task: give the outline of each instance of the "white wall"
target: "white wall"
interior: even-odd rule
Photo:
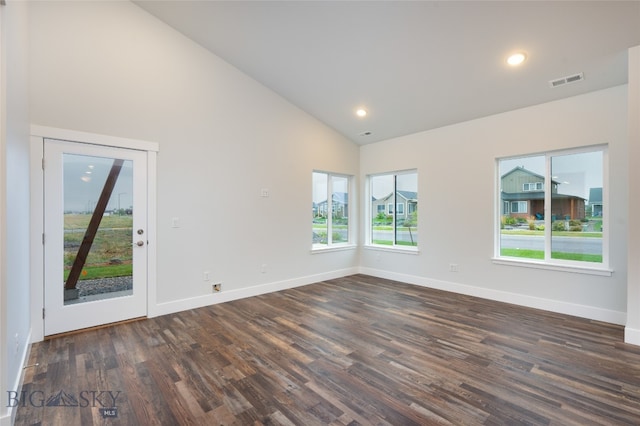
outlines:
[[[2,378],[0,389],[3,400],[0,406],[0,425],[10,424],[14,411],[7,407],[7,391],[17,391],[27,352],[30,326],[29,305],[29,280],[30,276],[29,253],[29,221],[26,213],[29,209],[29,137],[28,72],[27,54],[28,50],[28,8],[25,2],[8,2],[7,6],[0,6],[1,19],[2,59],[2,124],[0,134],[1,179],[2,186],[0,190],[2,227],[0,234],[2,238],[1,259],[1,297],[0,322],[2,349],[0,355]]]
[[[640,211],[640,170],[637,166],[640,162],[640,45],[629,50],[629,72],[628,76],[629,96],[628,105],[629,127],[629,187],[629,218],[636,219]],[[631,226],[627,235],[629,243],[627,305],[627,321],[625,331],[625,342],[640,345],[640,261],[640,227]]]
[[[629,171],[627,160],[627,85],[365,146],[359,148],[300,110],[130,3],[124,2],[32,2],[30,11],[31,113],[34,124],[158,142],[158,276],[155,314],[198,306],[239,296],[296,285],[359,270],[375,275],[619,323],[625,323],[627,280],[627,186]],[[611,277],[514,267],[493,264],[495,158],[602,143],[609,143],[611,224]],[[418,168],[420,200],[420,254],[408,255],[368,249],[347,251],[310,255],[311,170],[318,169],[360,176],[360,188],[367,174]],[[201,277],[204,270],[211,270],[213,281],[223,282],[223,292],[213,296]],[[269,188],[271,197],[260,198],[260,188]],[[173,217],[180,218],[181,228],[170,228]],[[448,272],[450,262],[460,265],[457,273]]]
[[[362,147],[360,172],[363,183],[367,174],[418,168],[420,252],[417,256],[366,249],[362,250],[361,264],[364,272],[429,286],[624,324],[626,308],[627,246],[627,189],[628,173],[627,148],[627,85],[506,113],[434,130],[410,135]],[[526,154],[608,142],[610,163],[611,260],[612,276],[606,277],[492,264],[494,248],[495,162],[497,157]],[[459,264],[459,273],[449,272],[449,263]]]
[[[31,2],[31,94],[32,123],[40,125],[158,142],[158,264],[157,305],[152,311],[157,314],[223,300],[228,295],[246,295],[264,290],[312,282],[319,278],[356,271],[357,250],[311,255],[311,173],[314,168],[358,176],[358,147],[269,90],[129,2]],[[213,282],[223,282],[223,292],[212,296],[210,283],[203,282],[204,271],[211,271]],[[260,198],[261,188],[269,188],[270,198]],[[171,228],[173,217],[179,218],[181,228]]]
[[[5,307],[7,286],[5,265],[7,264],[6,253],[6,176],[6,71],[6,18],[5,8],[0,5],[0,394],[5,395],[8,388],[7,355],[6,347],[8,347],[6,322],[7,323],[6,311]],[[8,411],[8,407],[0,407],[0,425],[9,424]]]

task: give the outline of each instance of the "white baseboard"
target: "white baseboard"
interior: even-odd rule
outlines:
[[[259,295],[288,289],[315,283],[321,281],[339,278],[358,273],[358,268],[353,267],[325,273],[301,277],[287,280],[257,285],[251,287],[234,290],[224,290],[220,293],[210,294],[158,304],[151,308],[149,314],[149,318],[197,308],[231,301]]]
[[[636,345],[640,345],[640,329],[634,329],[629,327],[625,327],[625,332],[624,339],[625,343]]]
[[[453,292],[471,296],[533,308],[620,325],[624,325],[626,321],[626,313],[554,300],[484,288],[404,274],[368,268],[359,268],[360,273],[435,289]],[[636,338],[640,339],[640,333]]]
[[[22,388],[24,378],[25,368],[29,359],[31,347],[31,330],[29,330],[24,350],[22,352],[18,371],[16,371],[16,376],[12,388],[7,389],[7,391],[14,391],[19,392]],[[6,404],[8,399],[7,395],[2,395],[2,400],[7,410],[0,418],[0,426],[11,426],[15,423],[16,409],[18,407],[10,407]]]

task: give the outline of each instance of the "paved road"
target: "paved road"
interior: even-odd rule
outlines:
[[[572,237],[561,237],[557,236],[552,238],[552,251],[585,254],[602,254],[602,238]],[[501,235],[501,248],[514,248],[538,250],[544,250],[544,236],[503,235]]]

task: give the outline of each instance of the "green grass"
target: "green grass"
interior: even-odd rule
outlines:
[[[83,272],[80,276],[79,280],[85,280],[106,278],[126,276],[132,275],[132,264],[118,264],[120,265],[90,266],[83,268]],[[64,269],[64,281],[68,278],[71,269]]]
[[[84,280],[128,276],[132,274],[132,216],[103,216],[99,228],[96,234],[81,275],[79,279]],[[64,256],[65,267],[63,279],[67,279],[88,225],[92,216],[88,214],[64,214],[64,221],[65,230],[69,231],[64,234],[65,251]],[[119,259],[123,264],[109,264],[114,259]]]
[[[598,263],[602,263],[602,255],[556,252],[552,252],[551,258],[553,259],[569,260]],[[513,249],[503,248],[501,251],[501,256],[515,257],[542,260],[544,259],[544,251],[539,250],[519,249]]]
[[[100,226],[96,234],[89,254],[87,258],[86,267],[101,266],[117,258],[124,262],[130,261],[132,254],[132,216],[104,216],[101,220]],[[87,227],[91,218],[89,214],[64,214],[64,229],[70,232],[64,232],[64,241],[65,249],[64,260],[67,267],[71,267],[84,236]]]
[[[121,229],[99,230],[96,235],[87,258],[86,266],[90,266],[93,264],[104,264],[108,263],[113,259],[119,259],[124,262],[128,261],[132,259],[132,230],[130,229]],[[64,260],[67,267],[71,266],[75,258],[84,236],[84,232],[64,233],[65,251]]]
[[[602,263],[602,255],[592,254],[562,253],[564,252],[552,252],[552,259],[572,260],[597,263]]]
[[[594,230],[598,231],[602,231],[602,218],[600,217],[598,218],[589,218],[589,221],[594,223]]]
[[[114,215],[112,216],[103,216],[99,226],[102,228],[131,228],[133,223],[133,218],[129,215],[120,216]],[[64,214],[64,229],[80,229],[84,232],[90,221],[92,216],[88,214]]]

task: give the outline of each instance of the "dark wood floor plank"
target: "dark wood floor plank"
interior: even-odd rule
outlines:
[[[16,425],[284,425],[497,425],[514,424],[545,425],[640,425],[640,348],[622,343],[624,328],[615,325],[460,295],[363,275],[355,275],[283,291],[141,321],[61,336],[33,345],[28,364],[39,364],[26,370],[23,391],[27,398],[18,407]],[[88,406],[40,406],[27,400],[30,394],[49,399],[64,391],[63,400],[87,401],[101,391],[116,394],[117,418],[102,418],[106,394]]]

